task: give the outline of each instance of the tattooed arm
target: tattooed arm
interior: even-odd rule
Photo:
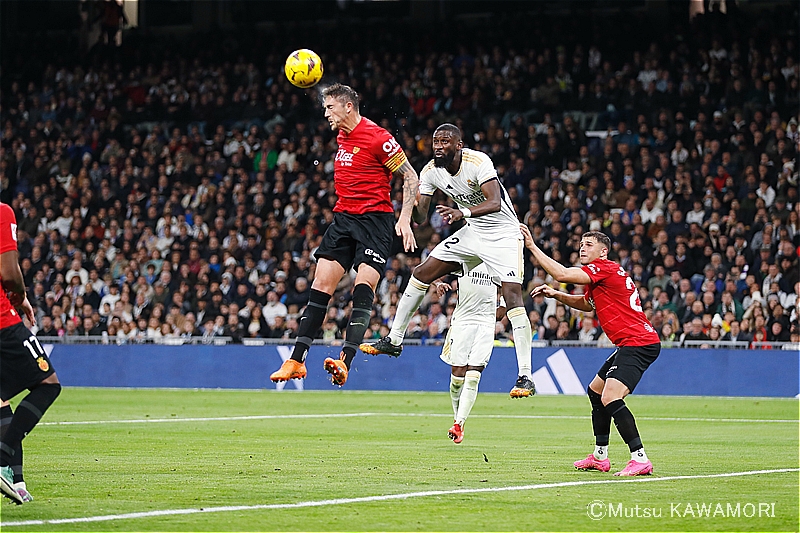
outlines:
[[[397,179],[403,179],[403,204],[399,219],[395,226],[395,230],[397,235],[402,237],[405,252],[412,252],[416,250],[417,246],[413,232],[410,224],[416,198],[419,182],[419,178],[417,173],[407,160],[398,169],[393,172],[393,177]]]

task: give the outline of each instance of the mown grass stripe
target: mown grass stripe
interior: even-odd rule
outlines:
[[[639,483],[733,477],[794,472],[799,472],[800,468],[784,468],[782,469],[758,470],[715,474],[656,477],[621,478],[604,480],[576,481],[489,488],[473,488],[425,491],[351,498],[345,498],[289,503],[178,509],[58,519],[30,520],[2,523],[4,527],[40,525],[50,525],[125,520],[141,518],[222,512],[288,509],[386,501],[435,496],[504,492],[618,483]]]

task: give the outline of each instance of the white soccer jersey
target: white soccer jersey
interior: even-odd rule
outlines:
[[[458,279],[458,303],[454,311],[451,321],[451,325],[474,324],[488,324],[494,326],[496,321],[497,297],[497,285],[492,279],[485,263],[481,263],[466,274]]]
[[[442,191],[455,201],[459,207],[472,208],[487,200],[481,189],[481,185],[493,179],[497,179],[497,173],[489,156],[482,152],[464,148],[461,154],[461,165],[457,174],[453,176],[444,168],[437,168],[432,160],[424,167],[420,175],[419,191],[423,195],[432,196],[437,188]],[[506,190],[498,181],[501,191],[501,208],[499,212],[468,218],[467,222],[483,240],[495,240],[519,233],[519,223]]]

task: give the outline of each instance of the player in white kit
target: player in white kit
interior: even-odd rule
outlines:
[[[413,218],[418,223],[425,222],[432,197],[436,189],[443,191],[457,204],[457,208],[437,204],[436,210],[448,224],[466,218],[467,224],[437,245],[424,262],[415,268],[399,303],[390,334],[371,345],[363,343],[359,348],[365,353],[399,356],[402,350],[402,341],[412,315],[418,308],[432,282],[447,274],[471,270],[479,264],[484,262],[491,277],[501,282],[502,294],[508,306],[507,316],[512,325],[519,372],[519,376],[510,394],[514,398],[532,396],[535,391],[531,376],[531,326],[524,307],[522,293],[524,244],[519,229],[519,222],[511,205],[508,194],[500,183],[490,157],[482,152],[464,148],[460,130],[454,125],[445,123],[438,127],[433,136],[434,159],[425,166],[420,175],[418,205],[414,207]]]
[[[504,303],[501,298],[500,308],[497,304],[497,286],[489,274],[486,265],[482,263],[458,279],[458,302],[451,318],[451,324],[442,349],[441,359],[451,366],[450,393],[454,416],[454,423],[447,435],[457,444],[461,443],[464,437],[464,424],[475,402],[482,371],[487,365],[493,350],[496,320],[505,313]],[[446,284],[442,283],[436,288],[441,295]]]

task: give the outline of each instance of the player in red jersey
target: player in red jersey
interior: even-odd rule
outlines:
[[[322,91],[325,115],[333,131],[338,131],[334,173],[335,190],[338,200],[334,208],[334,221],[326,231],[316,252],[317,267],[308,303],[301,319],[293,353],[269,379],[276,382],[306,377],[305,359],[313,339],[323,322],[330,299],[343,275],[353,266],[357,271],[352,298],[353,306],[346,329],[344,346],[338,359],[325,358],[324,367],[335,385],[344,385],[357,348],[362,341],[370,319],[375,289],[385,268],[393,238],[393,232],[402,237],[404,249],[409,252],[416,250],[416,242],[410,225],[419,179],[398,142],[388,131],[359,114],[359,96],[349,85],[333,84]],[[403,180],[403,204],[398,223],[394,222],[394,211],[390,196],[392,178]]]
[[[31,324],[35,324],[35,314],[27,298],[23,277],[18,261],[16,219],[10,206],[0,203],[0,305],[0,490],[2,494],[18,504],[32,500],[22,476],[22,440],[30,433],[60,392],[61,386],[46,354],[38,340],[23,323],[22,316],[27,317]],[[21,400],[14,413],[8,401],[25,389],[30,390],[29,394]]]
[[[527,227],[521,224],[526,246],[545,270],[558,282],[585,285],[585,295],[572,295],[554,289],[546,285],[540,285],[531,292],[532,297],[540,294],[553,298],[566,305],[587,312],[594,310],[602,328],[609,338],[617,347],[614,353],[608,358],[590,384],[587,391],[592,407],[592,422],[596,443],[595,452],[583,460],[574,463],[577,469],[608,471],[610,467],[607,451],[612,417],[620,434],[630,449],[631,459],[623,470],[614,475],[629,476],[651,474],[653,467],[645,452],[634,419],[623,398],[632,392],[646,370],[658,356],[661,348],[660,339],[643,312],[637,289],[625,270],[617,263],[607,259],[610,238],[601,232],[591,231],[583,234],[580,246],[580,267],[564,267],[537,247]]]

